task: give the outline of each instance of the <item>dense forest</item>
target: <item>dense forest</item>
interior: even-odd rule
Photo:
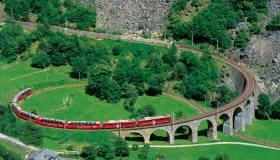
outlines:
[[[67,0],[63,1],[63,3],[59,0],[4,0],[5,8],[5,12],[11,17],[16,20],[30,22],[28,21],[43,23],[47,23],[51,25],[56,25],[69,27],[74,28],[83,29],[87,29],[91,27],[95,27],[96,21],[96,12],[94,6],[84,6],[72,0]]]
[[[169,24],[167,28],[169,35],[178,40],[183,39],[191,39],[193,38],[196,43],[207,43],[212,44],[216,46],[218,42],[221,52],[232,47],[233,45],[239,48],[244,49],[249,39],[250,34],[256,34],[260,33],[262,29],[260,21],[264,19],[268,12],[268,0],[241,0],[237,1],[223,0],[213,0],[209,1],[201,0],[176,0],[173,4],[171,8],[170,12],[168,16]],[[187,20],[183,19],[184,12],[186,8],[189,3],[197,10],[199,10],[197,14]],[[239,22],[248,22],[249,26],[249,30],[242,30],[237,33],[237,36],[234,36],[229,32],[236,27]]]

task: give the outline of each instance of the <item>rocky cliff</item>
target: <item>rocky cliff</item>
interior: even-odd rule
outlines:
[[[260,35],[253,35],[248,45],[244,51],[234,50],[232,51],[233,55],[239,59],[246,64],[250,66],[257,76],[257,80],[262,91],[269,93],[273,100],[279,99],[280,91],[280,31],[276,32],[265,32]],[[271,20],[271,18],[277,14],[280,10],[280,0],[270,0],[270,10],[268,18],[264,21],[264,25],[268,24]]]
[[[133,31],[144,30],[147,32],[151,32],[155,31],[162,32],[165,27],[165,22],[166,16],[171,5],[171,0],[95,0],[96,7],[97,13],[97,27],[100,28],[112,31]],[[90,0],[83,0],[88,1]]]

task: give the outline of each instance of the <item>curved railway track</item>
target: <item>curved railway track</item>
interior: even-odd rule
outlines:
[[[153,128],[172,125],[173,124],[178,124],[197,120],[209,117],[226,111],[235,108],[246,101],[250,96],[254,94],[254,92],[256,85],[255,79],[253,75],[247,70],[245,66],[238,64],[232,60],[225,58],[221,57],[218,55],[214,55],[214,58],[224,62],[226,64],[232,67],[236,70],[241,73],[241,74],[244,78],[245,82],[244,81],[245,86],[243,91],[241,95],[237,98],[228,104],[225,105],[215,110],[206,112],[206,111],[199,115],[174,121],[173,123],[169,123],[158,125],[147,126],[143,127],[127,128],[122,128],[122,130],[135,130],[149,128]],[[146,44],[150,44],[167,45],[168,43],[169,42],[147,39],[141,39],[122,36],[106,34],[102,33],[96,33],[87,31],[83,31],[70,29],[66,29],[61,27],[55,26],[53,26],[52,29],[65,32],[65,33],[70,35],[75,34],[79,36],[86,36],[91,38],[102,39],[106,38],[115,39],[119,39],[132,41],[146,43]],[[19,22],[17,22],[29,29],[33,29],[35,28],[37,24],[33,23]],[[183,50],[189,50],[201,52],[201,50],[196,48],[192,48],[187,46],[179,46],[177,47]]]
[[[134,130],[150,128],[154,128],[172,125],[189,122],[209,117],[226,111],[235,108],[246,101],[254,92],[256,84],[254,77],[245,67],[234,62],[234,61],[216,56],[213,57],[217,59],[236,69],[244,77],[245,83],[244,81],[245,86],[243,91],[241,95],[237,98],[231,102],[215,110],[209,111],[207,111],[198,105],[191,103],[188,101],[192,106],[201,111],[202,114],[195,116],[190,117],[177,120],[171,123],[160,124],[158,125],[145,126],[130,128],[122,128],[122,130]],[[82,83],[76,84],[65,84],[60,86],[56,86],[39,89],[34,92],[34,94],[37,94],[43,91],[53,90],[55,89],[67,87],[78,86],[83,86],[87,84],[88,83],[83,82]],[[190,48],[185,47],[183,46],[178,47],[184,50],[186,49],[191,50]],[[114,131],[118,130],[120,129],[106,129]],[[194,49],[191,49],[194,50],[198,51],[200,50]]]

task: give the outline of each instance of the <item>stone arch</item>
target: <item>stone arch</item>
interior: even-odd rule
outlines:
[[[198,124],[197,128],[198,134],[198,136],[204,136],[202,135],[206,136],[211,139],[216,139],[217,135],[217,128],[216,123],[209,119],[202,119]],[[207,125],[208,126],[203,126],[203,125]]]
[[[244,123],[244,113],[241,107],[238,107],[234,110],[233,115],[233,120],[234,124],[233,122],[233,127],[234,131],[243,131],[245,130]]]
[[[229,114],[225,113],[224,113],[220,115],[218,119],[220,119],[217,121],[221,122],[222,121],[218,127],[218,130],[221,131],[226,134],[231,135],[232,135],[232,129],[233,125],[232,122],[232,118]]]
[[[171,138],[173,138],[171,134],[166,130],[165,129],[157,128],[159,129],[155,129],[151,131],[148,140],[149,138],[149,142],[154,141],[165,141],[171,143],[175,143],[173,142],[172,142]],[[160,130],[162,133],[160,135],[156,134],[155,133],[155,132],[159,132]],[[163,132],[165,134],[166,135],[162,135]]]
[[[185,124],[180,126],[179,126],[176,128],[174,128],[174,139],[184,139],[189,140],[193,142],[193,137],[192,139],[193,135],[192,137],[193,132],[192,128],[189,125]]]
[[[124,139],[127,141],[142,142],[144,143],[145,141],[145,136],[141,134],[142,133],[135,131],[133,131],[124,136]]]

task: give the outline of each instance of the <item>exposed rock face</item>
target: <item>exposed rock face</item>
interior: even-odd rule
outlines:
[[[111,31],[133,31],[144,30],[148,32],[158,31],[161,32],[165,27],[165,20],[171,5],[171,0],[95,0],[97,13],[97,27]]]
[[[275,32],[268,32],[261,35],[256,35],[252,36],[250,41],[244,52],[236,49],[232,51],[233,55],[249,66],[254,70],[257,75],[257,80],[262,91],[269,93],[273,100],[278,99],[280,94],[280,31]],[[268,24],[271,21],[272,17],[276,15],[280,10],[280,0],[270,0],[270,10],[268,18],[265,20],[264,24]]]

